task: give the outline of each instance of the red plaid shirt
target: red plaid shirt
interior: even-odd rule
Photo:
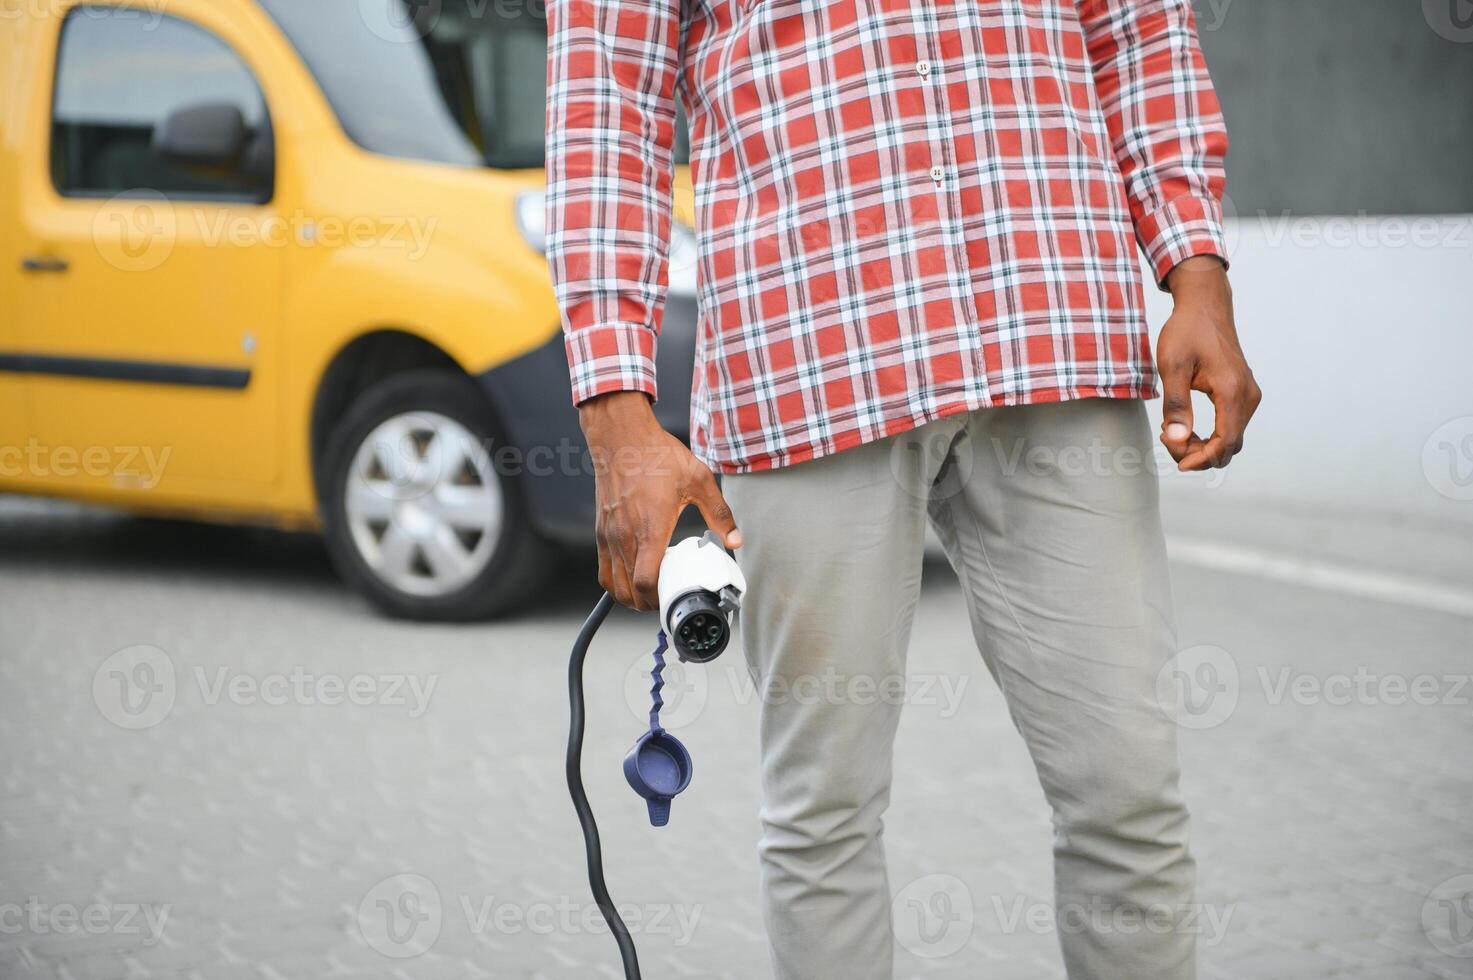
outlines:
[[[1094,397],[1153,397],[1156,392],[1135,242],[1144,247],[1158,280],[1193,254],[1227,255],[1220,221],[1226,134],[1186,0],[549,0],[548,253],[562,313],[575,402],[615,390],[655,391],[654,357],[670,266],[672,151],[677,101],[689,119],[698,247],[699,340],[691,412],[693,450],[720,472],[746,472],[802,462],[976,408]]]

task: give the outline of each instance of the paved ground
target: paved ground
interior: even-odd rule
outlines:
[[[614,977],[612,944],[589,909],[575,823],[563,791],[565,648],[591,599],[583,559],[569,564],[566,590],[512,622],[481,628],[417,627],[375,620],[337,585],[314,538],[136,520],[0,500],[0,978],[330,980],[334,978]],[[1183,655],[1179,680],[1190,701],[1183,749],[1201,871],[1203,974],[1210,978],[1453,978],[1473,975],[1473,617],[1457,612],[1469,589],[1473,537],[1443,528],[1402,528],[1320,515],[1227,515],[1210,541],[1192,504],[1168,515],[1186,556],[1176,569]],[[930,566],[910,664],[915,678],[898,748],[899,783],[887,827],[904,977],[1060,978],[1050,894],[1047,813],[1029,764],[970,645],[959,592],[942,564]],[[593,708],[585,767],[603,828],[611,888],[635,920],[649,977],[766,976],[755,879],[754,701],[734,658],[675,680],[668,714],[695,755],[698,775],[665,831],[652,832],[619,773],[620,756],[636,734],[650,621],[622,614],[601,635],[588,672]]]

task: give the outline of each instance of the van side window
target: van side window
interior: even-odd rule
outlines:
[[[230,47],[208,31],[177,18],[125,7],[79,6],[68,15],[61,30],[53,104],[51,170],[54,184],[62,195],[89,197],[158,192],[170,198],[263,202],[270,199],[275,155],[264,97],[252,73]]]

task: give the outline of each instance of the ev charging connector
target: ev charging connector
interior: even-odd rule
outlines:
[[[715,659],[726,647],[730,637],[730,614],[735,612],[746,589],[746,580],[740,568],[714,533],[708,531],[703,536],[688,538],[667,549],[658,576],[661,624],[683,662],[705,663]]]
[[[671,644],[682,661],[705,664],[722,654],[731,637],[731,617],[738,609],[747,584],[742,572],[716,535],[709,531],[701,537],[688,538],[667,549],[658,576],[661,627],[653,657],[650,726],[626,755],[623,767],[628,783],[645,801],[652,826],[668,824],[671,800],[689,785],[693,771],[691,756],[682,743],[660,725],[665,651]],[[604,881],[599,834],[581,778],[581,752],[585,721],[582,669],[591,640],[613,606],[612,596],[605,592],[581,629],[573,647],[569,667],[570,730],[566,762],[567,783],[584,835],[590,885],[596,902],[618,944],[626,980],[640,980],[636,949],[628,930],[614,906]]]
[[[694,771],[690,755],[681,742],[661,726],[658,715],[664,703],[661,695],[668,636],[682,661],[704,664],[716,659],[729,643],[731,629],[730,616],[737,609],[746,585],[743,573],[716,536],[709,531],[701,537],[688,538],[667,549],[660,568],[658,586],[662,627],[653,656],[650,727],[625,756],[624,771],[630,786],[646,801],[651,825],[658,827],[668,824],[671,800],[688,786]]]

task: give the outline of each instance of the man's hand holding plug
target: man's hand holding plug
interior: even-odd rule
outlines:
[[[640,392],[615,392],[592,398],[580,406],[580,422],[593,456],[596,479],[599,582],[620,604],[640,610],[657,610],[659,605],[657,582],[660,565],[681,513],[689,505],[697,506],[709,528],[732,550],[742,542],[732,514],[710,469],[697,459],[686,446],[659,425],[648,397]]]

